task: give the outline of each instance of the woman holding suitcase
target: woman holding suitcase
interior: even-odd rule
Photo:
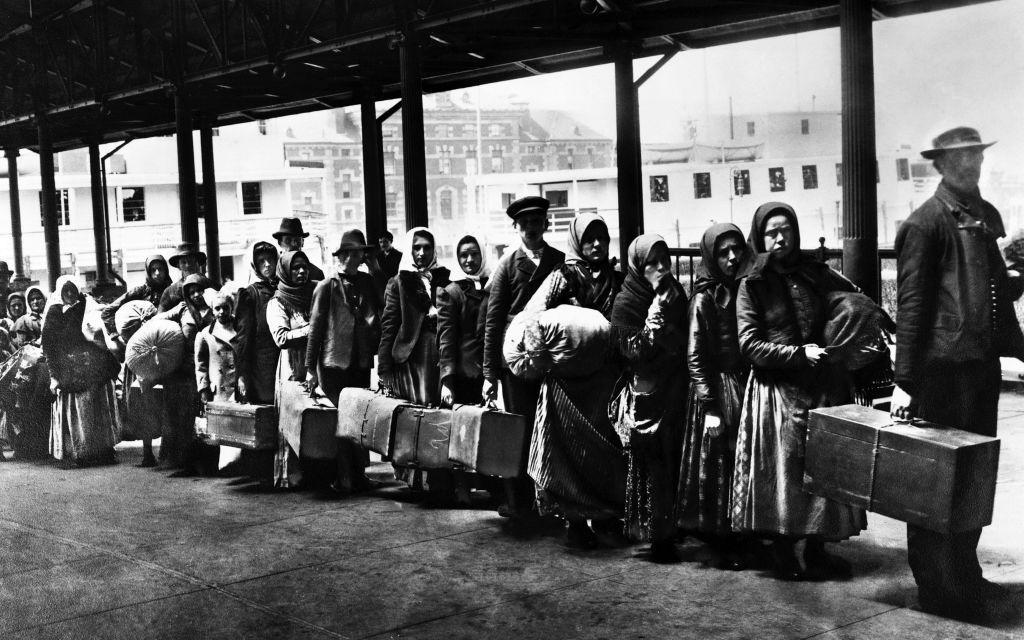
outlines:
[[[424,227],[416,227],[408,231],[398,274],[388,282],[385,293],[384,308],[381,319],[381,339],[378,351],[378,371],[380,388],[388,394],[422,405],[438,406],[440,402],[438,335],[438,293],[450,283],[450,270],[437,265],[434,234]],[[428,488],[438,499],[447,495],[451,485],[450,473],[442,471],[431,471],[424,482],[420,472],[409,468],[396,466],[396,476],[414,487]]]
[[[865,511],[803,492],[802,487],[806,433],[810,409],[850,403],[853,389],[846,370],[830,362],[823,346],[827,294],[838,291],[854,291],[856,286],[826,265],[800,251],[799,223],[793,207],[774,201],[763,205],[755,212],[748,241],[759,255],[739,286],[737,301],[737,330],[741,355],[753,365],[747,385],[737,443],[732,499],[732,530],[775,538],[772,549],[777,577],[789,580],[850,574],[850,564],[825,550],[825,541],[839,541],[857,534],[866,527]],[[806,574],[794,554],[794,544],[803,538],[807,541],[804,555]]]

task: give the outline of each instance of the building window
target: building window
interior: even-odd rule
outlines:
[[[313,203],[313,196],[308,194],[303,196],[303,202],[304,206],[311,206]]]
[[[350,157],[351,155],[351,149],[347,148],[342,148],[340,151],[342,157]]]
[[[347,173],[342,175],[341,188],[341,194],[342,198],[351,198],[352,184],[352,175]]]
[[[465,124],[463,127],[463,135],[470,137],[475,137],[477,132],[476,125],[474,124]]]
[[[506,193],[501,194],[502,207],[506,209],[516,200],[516,193]]]
[[[754,121],[749,121],[746,123],[747,131],[747,136],[754,136],[756,130]]]
[[[552,208],[568,208],[568,190],[550,190],[545,193],[545,198],[549,200]]]
[[[441,191],[439,194],[439,208],[441,219],[452,219],[453,215],[452,191],[446,189]]]
[[[261,192],[261,182],[241,182],[242,200],[243,215],[256,215],[262,213]]]
[[[575,151],[574,147],[569,147],[566,149],[567,157],[566,161],[567,167],[570,170],[575,168]]]
[[[697,199],[711,198],[711,186],[710,173],[704,172],[700,172],[698,173],[694,173],[693,177],[694,197]]]
[[[503,133],[501,124],[490,124],[488,128],[488,135],[491,137],[500,137]]]
[[[669,189],[668,180],[666,175],[652,175],[650,178],[650,196],[651,202],[669,202]]]
[[[748,195],[751,193],[750,184],[750,174],[748,169],[736,169],[732,172],[734,187],[734,195],[739,196]]]
[[[800,124],[801,128],[801,135],[809,135],[809,119],[802,119]]]
[[[899,158],[896,160],[897,180],[900,181],[906,181],[910,180],[910,169],[909,160],[905,158]]]
[[[124,222],[138,222],[145,221],[146,217],[145,210],[145,187],[123,187],[121,190],[121,199],[123,216],[122,218]]]
[[[205,218],[206,214],[206,209],[205,194],[202,183],[195,183],[196,204],[197,218]]]
[[[390,218],[393,217],[397,217],[398,213],[397,206],[397,193],[390,190],[386,192],[385,196],[386,216]]]
[[[267,135],[267,125],[266,120],[260,118],[257,122],[258,130],[260,135]]]
[[[468,175],[477,175],[477,152],[475,147],[466,147],[465,152],[466,162],[465,173]]]
[[[805,190],[816,189],[818,188],[818,178],[816,165],[803,165],[802,170],[803,184]]]
[[[343,217],[346,222],[351,221],[354,216],[354,210],[350,208],[345,208],[343,211]]]
[[[439,147],[439,163],[438,172],[442,175],[451,175],[451,163],[452,147],[446,145]]]
[[[769,176],[770,192],[778,192],[785,191],[786,182],[784,168],[778,167],[768,169]]]
[[[493,148],[491,152],[491,171],[497,173],[503,172],[504,168],[503,161],[503,150],[500,148]]]
[[[70,225],[70,220],[69,193],[68,189],[59,189],[55,191],[57,218],[57,222],[58,226]],[[41,225],[45,227],[44,220],[42,197],[42,192],[39,193],[40,211],[40,215]]]
[[[396,128],[392,126],[382,127],[382,137],[386,138],[390,138],[394,137],[396,132]]]
[[[842,187],[842,163],[835,163],[836,181],[836,185]]]
[[[384,175],[396,175],[396,155],[394,151],[385,151],[383,155],[383,159]]]

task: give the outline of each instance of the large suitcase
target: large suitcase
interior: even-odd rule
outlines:
[[[276,408],[272,405],[263,405],[217,402],[208,402],[206,406],[206,435],[210,444],[219,444],[254,450],[272,450],[277,448],[278,440],[278,417]]]
[[[453,467],[448,457],[453,413],[451,409],[429,408],[414,405],[402,405],[395,410],[395,426],[393,458],[394,464],[425,469],[448,469]]]
[[[337,439],[336,432],[338,417],[336,408],[325,398],[311,398],[303,385],[296,381],[287,381],[282,384],[281,395],[281,411],[279,426],[291,448],[300,458],[316,460],[334,460],[337,455]]]
[[[455,467],[485,475],[512,478],[517,477],[521,468],[526,430],[525,418],[520,415],[491,410],[475,405],[455,405],[453,412],[452,428],[449,450],[449,459]]]
[[[806,491],[941,533],[949,533],[977,529],[991,523],[999,453],[999,440],[926,422],[894,423],[888,413],[859,405],[846,405],[811,411],[806,445],[804,487]]]
[[[337,418],[337,436],[359,445],[388,459],[392,458],[393,450],[395,412],[398,408],[410,404],[405,400],[386,396],[364,388],[350,387],[342,390],[339,396]]]

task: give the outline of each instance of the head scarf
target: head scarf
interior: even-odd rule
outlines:
[[[632,241],[628,248],[626,261],[627,273],[620,292],[615,300],[610,320],[613,327],[624,328],[641,328],[646,321],[648,310],[656,295],[654,288],[644,276],[645,267],[652,253],[658,246],[662,246],[667,250],[667,244],[662,236],[655,234],[642,234]],[[681,323],[686,313],[687,301],[685,293],[673,278],[673,285],[680,288],[679,294],[665,316],[670,322]]]
[[[18,298],[22,299],[25,309],[27,314],[27,299],[25,296],[25,294],[19,291],[15,291],[10,293],[7,297],[7,302],[8,318],[12,321],[17,320],[17,318],[12,316],[10,312],[11,310],[11,304],[13,300]]]
[[[746,271],[752,258],[750,247],[744,243],[743,234],[739,227],[731,223],[715,223],[704,232],[700,245],[702,261],[697,271],[697,278],[694,288],[694,294],[712,290],[715,303],[722,308],[728,308],[736,292],[739,277]],[[725,274],[718,265],[716,252],[719,241],[732,234],[741,242],[744,253],[740,260],[736,275],[731,277]]]
[[[570,259],[580,260],[586,262],[585,258],[582,254],[582,241],[588,229],[594,224],[599,224],[604,227],[606,236],[611,236],[608,232],[607,224],[599,214],[591,212],[585,212],[578,215],[570,221],[568,232],[568,246]]]
[[[146,283],[155,293],[162,293],[171,283],[168,263],[162,255],[156,254],[145,259]],[[151,266],[156,263],[162,263],[164,270],[163,277],[159,280],[155,279],[151,273]]]
[[[410,229],[406,234],[404,246],[406,250],[402,255],[399,266],[399,271],[406,271],[419,274],[428,277],[430,270],[437,267],[437,257],[435,237],[433,233],[428,228],[420,226]],[[427,238],[431,243],[434,248],[434,256],[433,260],[430,264],[423,267],[416,267],[412,249],[414,241],[417,236]]]
[[[263,282],[275,287],[277,286],[277,279],[276,274],[272,274],[269,278],[265,278],[260,272],[258,268],[257,261],[258,256],[262,253],[272,254],[272,264],[279,260],[279,254],[277,249],[272,243],[261,241],[254,244],[252,248],[252,254],[250,262],[252,273],[250,280],[252,282]]]
[[[79,278],[74,275],[62,275],[57,279],[53,293],[51,293],[43,312],[43,318],[48,313],[51,307],[59,305],[66,311],[71,305],[64,304],[61,293],[66,284],[72,284],[75,288],[76,294],[80,302],[85,298],[82,292],[82,284]]]
[[[474,235],[465,235],[457,242],[455,251],[457,263],[459,251],[462,245],[469,243],[474,243],[479,247],[481,258],[480,266],[476,274],[471,275],[463,271],[460,262],[458,274],[452,277],[452,281],[459,280],[470,280],[477,284],[478,288],[485,281],[490,277],[490,270],[487,259],[488,255],[483,242],[479,241]]]
[[[793,273],[799,271],[808,277],[813,279],[824,265],[816,259],[812,253],[802,251],[800,247],[801,239],[798,219],[795,211],[790,205],[779,202],[771,202],[761,205],[755,212],[748,242],[757,254],[751,267],[748,271],[756,271],[761,272],[768,267],[782,273]],[[770,259],[771,255],[766,253],[766,246],[764,242],[764,233],[768,220],[775,215],[783,215],[787,217],[793,229],[794,243],[795,249],[787,258],[783,264]]]
[[[577,287],[577,300],[580,305],[599,310],[606,314],[610,311],[612,299],[618,291],[619,275],[613,268],[608,258],[597,264],[593,264],[586,260],[582,254],[583,239],[588,229],[598,224],[604,229],[605,235],[609,235],[607,225],[602,217],[596,213],[586,212],[575,217],[570,223],[568,231],[568,244],[569,252],[563,268],[563,274],[574,273]]]
[[[25,293],[27,314],[30,315],[34,315],[37,319],[41,316],[42,311],[38,314],[32,311],[28,303],[33,291],[38,292],[42,297],[44,301],[44,311],[45,309],[45,304],[47,300],[47,294],[40,286],[31,286],[26,289]]]
[[[308,262],[308,258],[303,251],[284,251],[278,260],[277,273],[278,284],[274,297],[280,300],[288,307],[297,312],[308,314],[310,307],[314,288],[314,284],[310,279],[304,284],[297,284],[292,280],[291,273],[292,264],[300,256]]]

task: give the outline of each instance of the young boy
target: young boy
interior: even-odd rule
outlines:
[[[211,306],[214,319],[213,323],[201,331],[196,341],[195,363],[197,376],[197,387],[203,402],[217,401],[222,402],[245,402],[245,390],[239,386],[240,377],[236,366],[241,362],[239,341],[234,319],[232,298],[226,294],[216,293],[211,300]]]

